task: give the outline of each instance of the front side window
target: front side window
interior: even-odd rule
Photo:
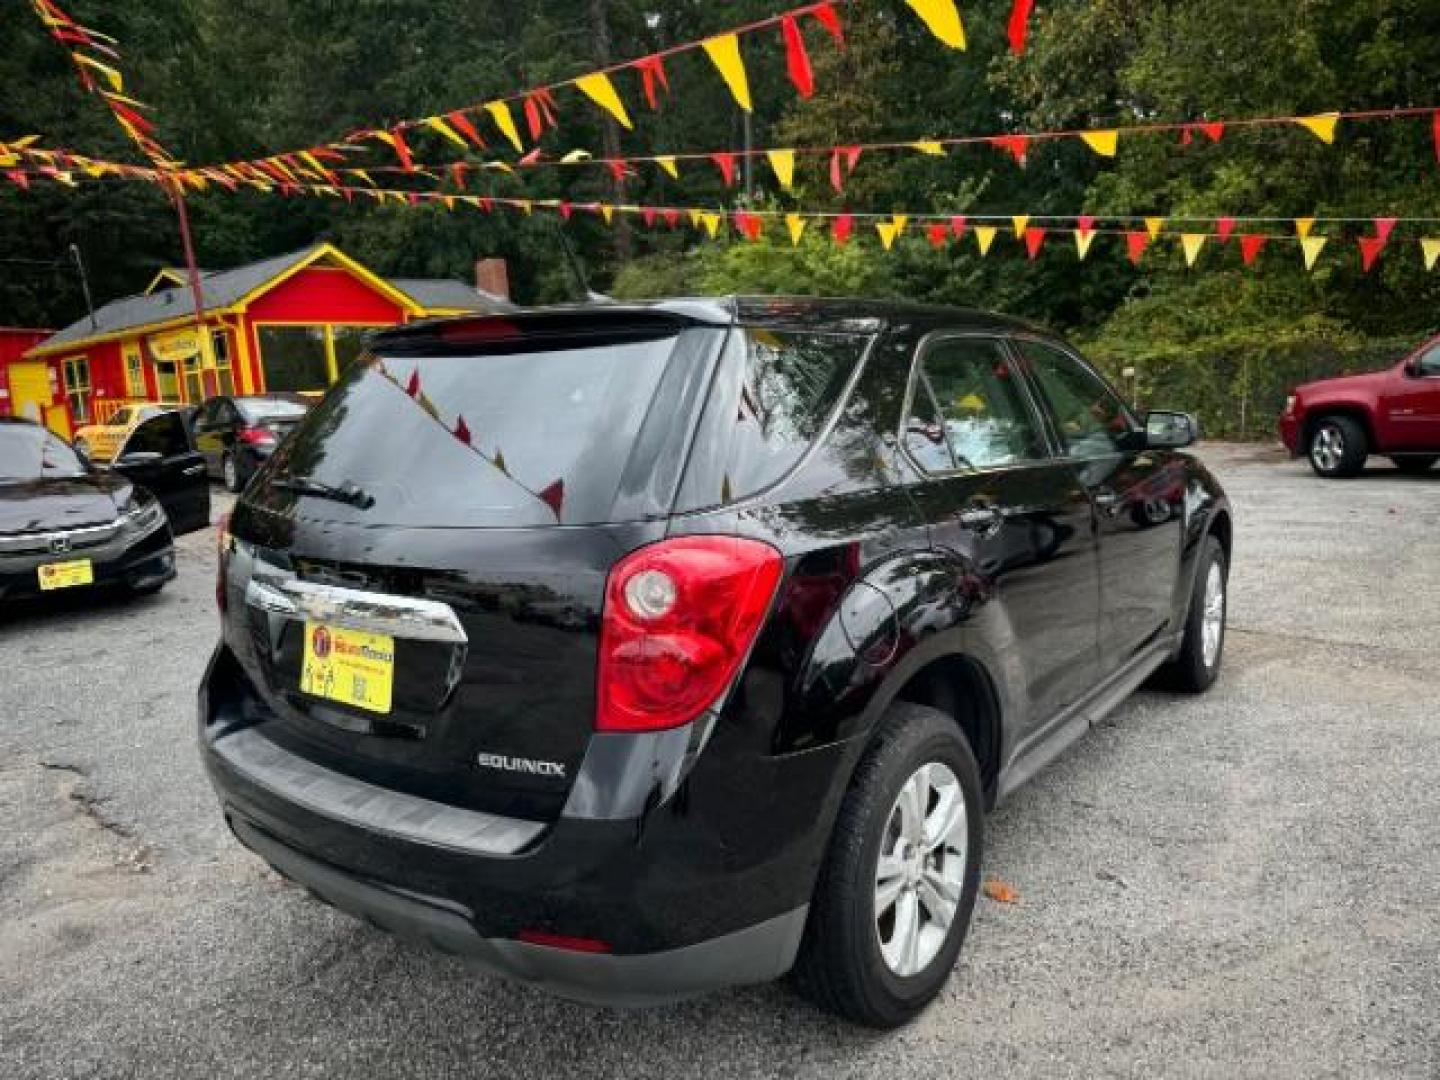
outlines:
[[[1067,453],[1071,458],[1088,458],[1123,453],[1135,424],[1123,402],[1100,378],[1067,352],[1052,346],[1029,340],[1015,342],[1023,359],[1027,363],[1056,422]]]
[[[1440,343],[1436,343],[1420,354],[1415,363],[1415,367],[1419,375],[1426,377],[1440,376]]]
[[[153,417],[143,422],[130,433],[119,456],[139,452],[153,452],[167,458],[186,453],[189,449],[189,440],[182,416],[179,412],[171,411]]]
[[[936,339],[922,348],[904,437],[908,451],[920,466],[930,472],[1001,467],[1045,457],[1045,447],[1022,388],[1000,342],[993,339],[956,337]]]

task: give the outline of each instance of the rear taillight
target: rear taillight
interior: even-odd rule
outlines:
[[[664,541],[636,550],[614,566],[607,580],[601,631],[596,729],[600,731],[640,731],[673,728],[691,721],[719,697],[734,678],[761,627],[781,576],[784,561],[778,551],[763,542],[733,537],[693,536]]]
[[[222,615],[226,612],[226,579],[232,538],[229,531],[230,513],[225,513],[220,516],[217,522],[217,573],[215,591],[217,607]]]
[[[248,445],[271,445],[277,441],[276,436],[273,432],[263,428],[242,428],[237,433],[238,441]]]

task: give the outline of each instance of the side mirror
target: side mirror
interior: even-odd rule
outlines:
[[[1146,446],[1151,449],[1177,449],[1187,447],[1195,443],[1199,436],[1199,425],[1195,418],[1188,413],[1168,411],[1150,411],[1145,417]]]
[[[164,460],[163,455],[153,451],[134,451],[123,454],[115,460],[114,466],[118,468],[129,467],[140,467],[157,464]]]
[[[1405,376],[1409,378],[1415,378],[1420,377],[1421,373],[1418,361],[1411,359],[1405,362],[1402,369]]]

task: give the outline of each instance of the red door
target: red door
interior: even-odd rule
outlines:
[[[1436,339],[1413,354],[1405,369],[1396,369],[1392,380],[1387,382],[1380,405],[1389,434],[1387,441],[1394,450],[1427,450],[1440,452],[1440,339]]]

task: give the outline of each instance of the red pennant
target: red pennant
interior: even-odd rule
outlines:
[[[532,141],[538,140],[543,132],[542,120],[538,106],[533,96],[527,96],[524,102],[524,113]]]
[[[957,239],[962,238],[966,231],[968,223],[967,217],[963,215],[954,215],[949,220],[949,224],[952,235]]]
[[[1240,237],[1240,252],[1244,265],[1249,266],[1254,263],[1266,241],[1266,236],[1247,234]]]
[[[832,234],[835,242],[841,245],[848,243],[853,231],[853,216],[848,213],[842,213],[835,218],[832,227]]]
[[[458,421],[453,433],[458,440],[467,445],[471,445],[471,433],[462,415],[458,419]]]
[[[1038,255],[1043,244],[1047,230],[1031,226],[1025,231],[1024,241],[1028,254],[1028,258],[1033,261]]]
[[[632,66],[641,72],[645,97],[652,111],[658,110],[658,88],[669,90],[668,76],[661,56],[654,55],[637,60]]]
[[[1217,235],[1221,244],[1227,243],[1230,238],[1236,223],[1235,217],[1225,217],[1217,218]]]
[[[786,53],[787,73],[802,98],[810,99],[814,90],[813,70],[806,49],[803,37],[793,16],[787,15],[782,18],[782,32]]]
[[[1212,143],[1218,143],[1222,138],[1224,131],[1224,124],[1220,122],[1206,122],[1198,125],[1199,130],[1201,130]]]
[[[606,165],[614,180],[621,183],[626,177],[627,173],[627,167],[625,162],[621,160],[612,159],[606,161]]]
[[[1011,154],[1017,163],[1023,167],[1026,163],[1028,151],[1028,140],[1026,136],[1020,135],[995,136],[989,140],[994,146]]]
[[[656,210],[652,207],[644,207],[642,210],[642,218],[643,222],[646,227],[653,227],[656,217]]]
[[[1378,237],[1362,237],[1357,240],[1361,254],[1362,272],[1368,273],[1372,268],[1380,252],[1385,245],[1385,239]]]
[[[936,248],[943,247],[947,240],[947,229],[945,223],[933,223],[927,227],[927,236],[932,246]]]
[[[1193,141],[1193,132],[1191,127],[1187,126],[1181,129],[1179,138],[1179,142],[1182,147],[1189,147]]]
[[[535,165],[543,156],[543,151],[538,145],[524,155],[517,161],[517,165],[523,167],[527,167]]]
[[[733,216],[734,223],[737,229],[749,240],[753,242],[758,241],[763,230],[763,219],[757,215],[743,211],[738,211]]]
[[[1029,20],[1033,9],[1033,0],[1014,0],[1008,23],[1007,31],[1011,53],[1021,55],[1025,51]]]
[[[418,368],[412,372],[406,386],[406,394],[413,398],[417,398],[421,391],[421,383]]]
[[[830,166],[830,178],[832,185],[837,192],[843,192],[844,179],[853,173],[862,151],[862,147],[856,146],[837,147],[832,150]]]
[[[407,201],[412,206],[418,206],[420,202],[419,193],[413,192],[407,192]]]
[[[492,198],[488,197],[481,197],[480,202],[480,206],[483,211],[488,213],[492,211],[494,203]]]
[[[1378,238],[1382,246],[1387,243],[1394,228],[1397,222],[1396,218],[1391,217],[1389,218],[1376,218],[1374,221],[1376,237]]]
[[[1433,115],[1432,124],[1433,139],[1437,161],[1440,161],[1440,111],[1436,111]]]
[[[573,210],[571,203],[567,201],[561,201],[558,208],[558,212],[563,220],[568,221],[570,218]]]
[[[1128,257],[1132,263],[1138,266],[1144,253],[1150,242],[1150,236],[1146,230],[1132,230],[1125,232]]]
[[[405,172],[414,172],[415,169],[410,151],[401,130],[397,128],[389,132],[393,140],[393,148]]]
[[[845,45],[844,33],[839,17],[832,4],[827,2],[822,4],[811,10],[811,14],[820,22],[831,35],[839,49],[844,49]]]
[[[564,479],[556,481],[538,493],[538,498],[550,507],[558,519],[561,514],[564,496]]]
[[[542,88],[531,92],[525,97],[524,112],[532,140],[538,139],[546,128],[558,128],[558,120],[554,98],[550,91]]]
[[[462,162],[456,162],[449,165],[449,171],[454,184],[459,190],[464,190],[466,186],[465,174],[469,164]]]
[[[12,183],[24,190],[29,190],[29,180],[28,175],[22,170],[18,169],[6,170],[5,175]]]
[[[446,120],[456,129],[478,147],[483,148],[487,145],[478,131],[462,111],[457,110],[446,114]]]
[[[727,187],[734,187],[735,173],[736,163],[734,153],[722,152],[709,155],[718,168]]]
[[[662,211],[662,216],[668,227],[675,228],[679,225],[681,215],[679,210],[674,208],[668,208]]]

